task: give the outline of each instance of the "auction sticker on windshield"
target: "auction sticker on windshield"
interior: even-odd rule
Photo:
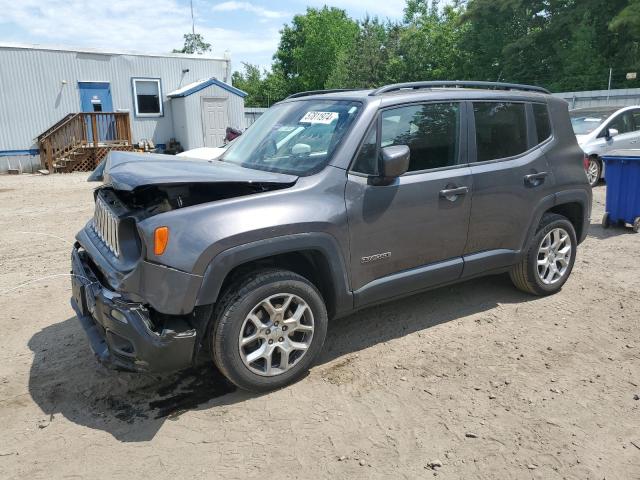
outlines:
[[[300,119],[299,123],[324,124],[329,125],[339,117],[338,112],[331,112],[309,111]]]

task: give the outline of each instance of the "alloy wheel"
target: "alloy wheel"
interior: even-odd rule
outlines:
[[[294,367],[308,351],[312,341],[314,330],[314,318],[310,307],[300,296],[284,293],[269,296],[254,306],[246,317],[240,331],[238,342],[241,359],[246,367],[254,373],[264,376],[274,376],[282,374]]]
[[[588,181],[590,185],[596,185],[600,178],[600,167],[598,161],[594,158],[590,158],[587,169],[587,175]]]
[[[571,238],[567,231],[562,228],[555,228],[545,235],[538,249],[537,272],[540,279],[545,285],[552,285],[563,279],[569,269],[572,252],[572,247]]]

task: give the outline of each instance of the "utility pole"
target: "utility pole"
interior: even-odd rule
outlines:
[[[192,34],[195,35],[195,25],[193,9],[193,0],[190,0],[191,17],[192,21]]]
[[[612,82],[612,69],[610,66],[609,77],[608,86],[608,90],[607,101],[609,101],[611,88]]]

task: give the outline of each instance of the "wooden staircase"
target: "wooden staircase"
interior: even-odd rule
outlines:
[[[133,151],[129,114],[117,112],[83,112],[69,114],[37,137],[42,165],[51,172],[66,173],[81,171],[92,171],[103,158],[112,150]]]

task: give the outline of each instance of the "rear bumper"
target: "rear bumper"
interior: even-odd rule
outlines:
[[[168,372],[184,368],[192,365],[197,335],[197,331],[192,328],[169,329],[165,327],[159,333],[151,320],[149,311],[143,304],[132,302],[101,284],[88,261],[86,252],[76,245],[72,251],[72,294],[71,303],[81,324],[87,335],[96,358],[102,363],[111,368],[132,371]]]

